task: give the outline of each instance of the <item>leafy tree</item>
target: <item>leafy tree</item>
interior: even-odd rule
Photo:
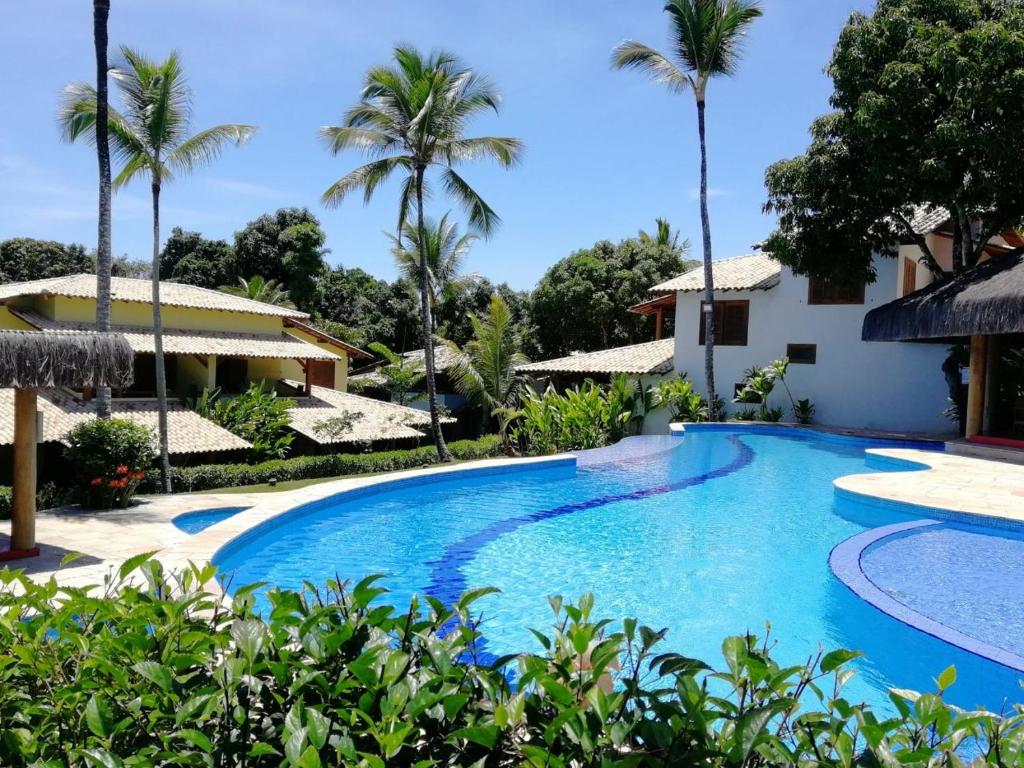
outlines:
[[[153,218],[152,275],[152,300],[160,457],[164,491],[171,492],[167,442],[167,403],[160,296],[160,231],[159,202],[163,181],[172,179],[174,173],[185,173],[216,158],[227,143],[242,144],[254,133],[254,126],[235,124],[218,125],[188,137],[191,112],[191,95],[178,54],[172,51],[166,60],[157,63],[129,47],[121,47],[124,62],[112,73],[122,93],[125,112],[110,109],[104,127],[108,129],[110,142],[123,165],[113,183],[118,189],[138,177],[148,177],[151,189]],[[84,82],[66,87],[59,118],[65,135],[70,141],[82,137],[97,138],[97,123],[102,112],[96,90]]]
[[[524,349],[527,345],[529,332],[529,293],[524,291],[516,291],[505,283],[494,285],[488,279],[480,277],[474,280],[463,290],[441,301],[437,308],[436,319],[438,335],[461,346],[472,340],[474,331],[470,317],[479,317],[489,313],[492,296],[498,295],[507,306],[512,316],[512,320],[524,342]]]
[[[361,101],[347,113],[342,125],[322,128],[322,135],[333,155],[348,149],[361,149],[378,157],[343,177],[327,188],[322,198],[327,206],[339,205],[345,196],[360,188],[368,202],[379,185],[398,169],[405,174],[399,201],[398,231],[403,231],[410,207],[415,205],[419,248],[422,338],[424,342],[427,390],[433,437],[440,461],[452,460],[441,431],[436,389],[432,338],[433,326],[426,244],[424,200],[426,169],[439,166],[444,190],[465,208],[472,228],[486,237],[500,223],[497,215],[455,169],[458,164],[489,157],[506,167],[513,165],[522,151],[519,139],[493,137],[467,138],[464,134],[469,118],[488,110],[498,111],[499,97],[491,84],[476,72],[461,65],[454,55],[440,51],[425,56],[413,48],[399,46],[394,49],[394,65],[371,68],[365,77]]]
[[[285,287],[272,280],[266,280],[261,276],[257,275],[247,279],[239,277],[238,286],[221,286],[220,291],[252,300],[277,306],[289,307],[294,306],[290,300],[289,294]]]
[[[401,354],[394,352],[379,342],[374,342],[369,345],[369,349],[384,359],[385,363],[376,370],[383,380],[383,388],[388,394],[391,401],[403,405],[407,405],[417,397],[415,393],[425,377],[425,368],[422,360],[415,358],[406,358]]]
[[[529,361],[522,352],[522,342],[509,307],[496,293],[491,299],[488,313],[482,319],[470,314],[474,337],[462,347],[461,354],[449,373],[457,390],[482,409],[485,422],[495,415],[499,416],[499,431],[502,441],[506,442],[507,416],[512,414],[523,385],[523,379],[517,372],[517,367]]]
[[[650,340],[651,332],[642,316],[627,312],[628,307],[644,300],[651,286],[680,273],[695,263],[682,260],[689,243],[676,248],[664,246],[652,239],[633,238],[615,245],[608,241],[600,241],[590,248],[577,251],[548,269],[532,294],[530,305],[531,332],[545,357],[558,357],[573,351],[591,351]]]
[[[361,269],[356,268],[348,269],[339,266],[327,271],[318,283],[314,303],[315,319],[319,324],[328,323],[340,326],[343,330],[333,326],[332,334],[364,348],[374,341],[393,349],[404,351],[422,346],[415,287],[403,280],[392,283],[378,279]]]
[[[289,427],[291,420],[290,409],[295,405],[294,400],[279,397],[273,386],[265,381],[251,382],[245,392],[231,397],[223,397],[220,389],[204,389],[193,405],[193,409],[199,414],[247,441],[251,444],[250,459],[253,463],[285,458],[296,435]]]
[[[170,280],[213,289],[219,286],[236,282],[239,276],[234,249],[231,245],[223,240],[209,240],[197,232],[186,231],[176,226],[166,240],[160,261],[160,275],[162,280]]]
[[[445,214],[438,222],[427,217],[424,224],[424,246],[427,256],[427,270],[426,279],[435,322],[437,322],[436,312],[441,301],[455,298],[472,284],[477,276],[461,274],[470,247],[477,238],[472,232],[460,235],[458,225]],[[389,235],[393,245],[392,252],[400,273],[415,285],[422,281],[420,262],[420,229],[407,221],[399,236]]]
[[[700,197],[705,285],[705,301],[710,309],[714,299],[711,238],[707,198],[708,186],[705,115],[707,86],[713,77],[733,74],[737,68],[741,40],[752,22],[762,14],[756,0],[668,0],[664,10],[671,16],[672,56],[667,56],[639,42],[627,41],[617,46],[613,53],[613,65],[618,68],[635,68],[647,73],[676,93],[691,91],[696,101],[701,164]],[[705,378],[710,420],[716,420],[713,354],[715,333],[713,312],[707,311],[705,319]]]
[[[311,308],[315,298],[317,282],[326,268],[324,257],[328,251],[324,248],[326,237],[317,218],[306,208],[282,208],[273,213],[265,214],[250,222],[241,230],[235,233],[236,278],[242,276],[261,275],[268,280],[274,280],[289,286],[292,298],[301,309],[307,310]]]
[[[141,259],[138,260],[129,258],[127,255],[122,255],[111,260],[111,272],[112,276],[138,279],[151,279],[152,275],[152,264],[149,260]]]
[[[871,16],[855,11],[840,36],[828,69],[835,87],[830,102],[835,112],[813,122],[808,152],[770,167],[765,177],[769,196],[765,208],[779,215],[779,228],[766,242],[776,256],[799,272],[820,276],[872,280],[875,253],[891,253],[896,242],[913,242],[922,248],[924,262],[937,274],[942,270],[923,237],[910,228],[916,206],[948,209],[953,230],[954,271],[975,264],[990,237],[1024,222],[1024,183],[1020,179],[1019,158],[1024,155],[1024,112],[1006,106],[1024,100],[1024,2],[1012,0],[879,0]]]
[[[5,283],[26,281],[94,271],[94,262],[87,253],[84,246],[30,238],[14,238],[0,241],[0,282]]]

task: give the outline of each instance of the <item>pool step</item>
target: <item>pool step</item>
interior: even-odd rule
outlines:
[[[1024,465],[1024,449],[1020,449],[1000,446],[984,445],[968,442],[962,439],[945,442],[945,451],[952,454],[969,457]]]

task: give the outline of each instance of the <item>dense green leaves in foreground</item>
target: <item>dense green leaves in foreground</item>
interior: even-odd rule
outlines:
[[[836,650],[799,666],[780,668],[766,650],[769,644],[749,635],[726,638],[720,668],[657,649],[663,635],[626,619],[621,631],[591,619],[592,597],[568,606],[553,598],[554,632],[537,635],[541,651],[482,663],[471,649],[479,634],[470,606],[485,590],[472,591],[450,608],[429,599],[400,612],[371,601],[383,592],[370,578],[350,589],[331,583],[322,592],[269,592],[270,614],[266,622],[253,612],[252,588],[239,589],[230,605],[201,588],[215,575],[212,566],[169,577],[145,555],[128,562],[103,587],[59,592],[54,582],[38,586],[12,572],[0,572],[0,758],[4,766],[433,766],[564,766],[961,765],[953,749],[980,738],[988,764],[1021,765],[1021,715],[961,712],[943,703],[940,691],[956,680],[952,667],[939,675],[940,694],[892,693],[899,716],[887,720],[841,698],[853,653]]]

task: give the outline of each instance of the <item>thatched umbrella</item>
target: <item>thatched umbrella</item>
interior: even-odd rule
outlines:
[[[35,542],[36,455],[38,437],[36,410],[38,388],[59,386],[74,387],[124,387],[132,382],[134,354],[124,337],[118,334],[71,331],[51,332],[0,330],[0,388],[15,388],[14,479],[10,552],[0,552],[0,560],[39,554]]]
[[[861,338],[866,341],[897,341],[970,339],[970,364],[966,426],[966,438],[973,438],[983,432],[986,380],[991,378],[990,370],[996,359],[990,352],[990,336],[1024,333],[1024,249],[1017,249],[985,261],[946,280],[933,283],[924,288],[874,309],[865,316]]]

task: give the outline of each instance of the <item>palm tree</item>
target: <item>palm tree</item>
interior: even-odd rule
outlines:
[[[471,285],[477,278],[475,274],[463,275],[462,269],[466,256],[477,236],[471,233],[459,234],[458,224],[448,218],[449,214],[445,214],[438,222],[427,217],[424,226],[426,237],[425,248],[427,255],[427,282],[433,311],[441,301],[454,298]],[[387,234],[393,245],[392,250],[399,272],[417,285],[421,284],[419,229],[410,222],[406,222],[399,236]]]
[[[139,176],[148,176],[151,188],[153,217],[152,290],[155,360],[162,487],[167,493],[171,491],[167,439],[167,402],[159,282],[160,231],[159,200],[163,182],[172,179],[175,172],[185,173],[216,158],[229,141],[239,146],[255,132],[254,126],[235,124],[218,125],[188,137],[191,109],[191,96],[177,52],[172,52],[164,62],[154,62],[132,48],[122,47],[123,65],[111,71],[121,91],[125,109],[123,113],[110,108],[107,123],[110,142],[122,167],[113,182],[114,188],[120,188]],[[97,142],[98,92],[86,83],[75,83],[66,88],[59,119],[69,141],[84,136]]]
[[[515,407],[523,382],[516,369],[529,360],[521,351],[521,339],[507,304],[496,294],[492,296],[487,315],[482,318],[469,315],[475,337],[465,344],[454,366],[449,369],[449,375],[458,391],[483,410],[485,424],[491,416],[509,412]],[[505,429],[507,421],[499,417],[499,430],[503,444],[506,439]]]
[[[419,255],[421,327],[424,346],[427,390],[434,442],[441,462],[453,459],[441,432],[436,391],[426,227],[424,205],[426,171],[431,168],[439,168],[443,189],[466,209],[471,228],[486,237],[498,226],[500,218],[454,168],[464,162],[490,157],[507,168],[516,163],[523,147],[518,139],[497,137],[467,138],[464,134],[469,118],[488,110],[498,111],[499,97],[489,81],[459,63],[456,57],[443,51],[425,55],[408,45],[394,48],[394,64],[373,68],[366,74],[360,102],[347,112],[342,125],[324,127],[320,133],[332,155],[348,149],[359,149],[377,157],[333,183],[321,197],[326,206],[337,206],[351,192],[362,189],[364,202],[369,202],[377,188],[397,170],[405,174],[400,195],[397,232],[404,231],[410,207],[415,205]]]
[[[756,0],[669,0],[664,9],[670,16],[674,59],[636,41],[624,41],[613,50],[612,63],[617,68],[634,68],[646,72],[675,93],[691,91],[696,101],[701,162],[700,199],[705,287],[703,310],[705,314],[705,377],[710,420],[716,420],[714,377],[714,289],[712,267],[712,248],[707,199],[707,163],[705,117],[706,92],[709,81],[716,76],[733,74],[738,64],[741,40],[750,24],[763,14]]]
[[[285,286],[272,279],[268,281],[260,275],[255,275],[249,279],[239,278],[239,286],[221,286],[220,291],[274,306],[294,307]]]
[[[638,231],[638,239],[643,243],[652,243],[656,245],[666,247],[672,250],[676,250],[679,246],[679,233],[677,229],[674,233],[667,219],[658,217],[656,220],[656,232],[654,236],[642,229]]]
[[[107,126],[108,112],[108,69],[107,56],[108,34],[107,26],[110,7],[110,0],[94,0],[93,9],[97,88],[97,113],[99,124],[96,134],[96,143],[99,172],[98,233],[96,265],[97,283],[96,322],[98,331],[110,331],[112,254],[111,211],[111,169]],[[109,387],[100,387],[97,391],[97,416],[103,420],[111,417],[111,391]]]

